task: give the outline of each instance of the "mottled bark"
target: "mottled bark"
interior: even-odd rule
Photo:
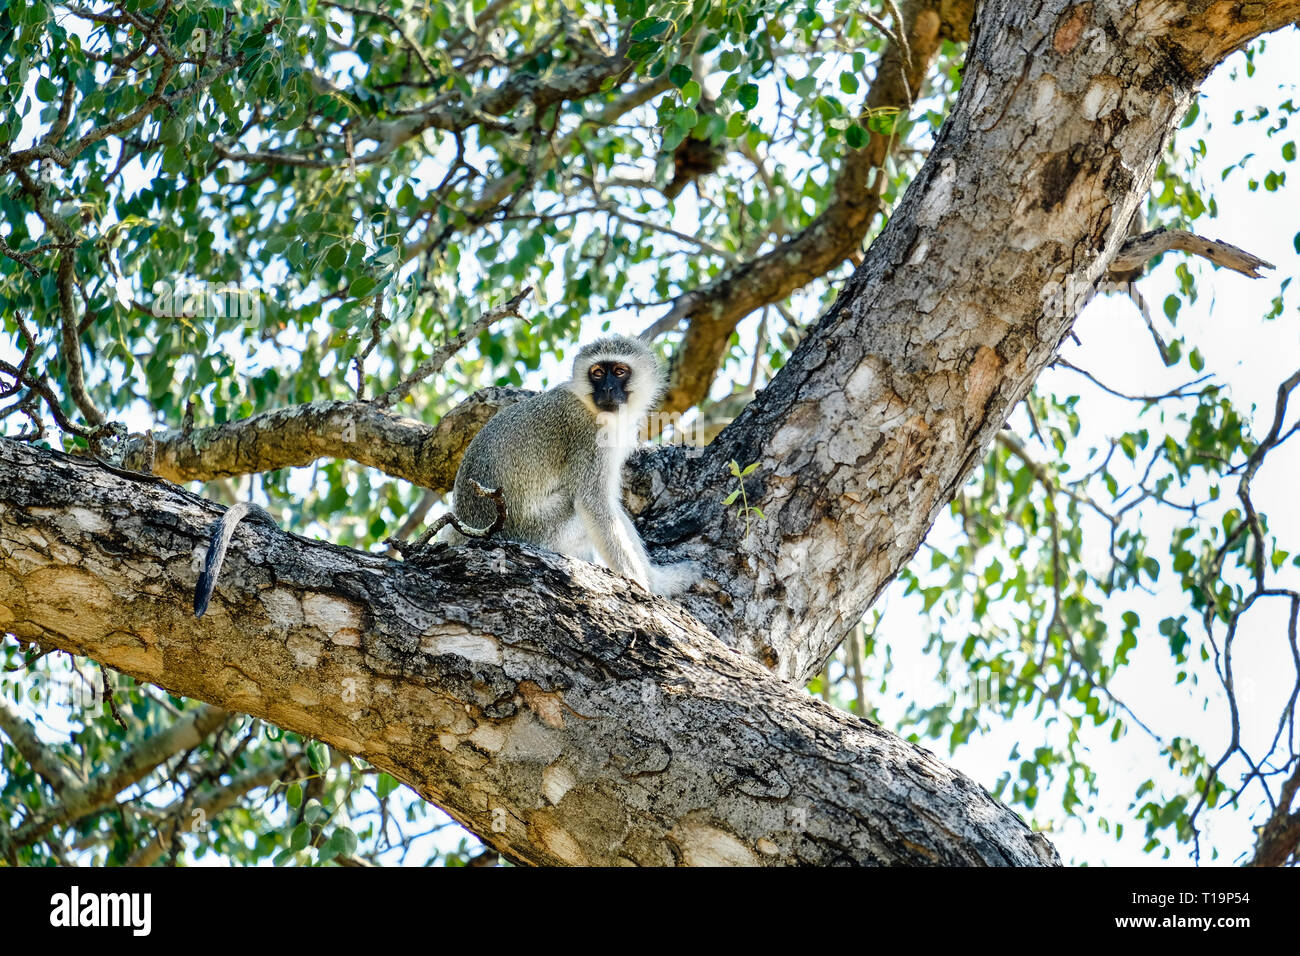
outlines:
[[[321,401],[284,408],[216,426],[154,434],[152,472],[171,481],[200,481],[307,465],[322,458],[351,460],[436,491],[450,491],[462,452],[482,425],[498,410],[533,393],[523,389],[493,388],[480,390],[431,426],[365,401]],[[137,435],[125,443],[123,465],[132,470],[149,470],[150,441]]]
[[[769,387],[703,452],[666,448],[639,456],[629,490],[652,550],[701,560],[710,579],[681,602],[692,616],[599,569],[512,546],[463,548],[422,570],[252,526],[243,529],[211,616],[196,626],[187,612],[211,507],[162,483],[131,483],[89,465],[1,442],[0,629],[98,658],[142,679],[327,740],[396,774],[510,856],[534,862],[1031,862],[1053,858],[1047,847],[975,786],[884,731],[823,706],[770,675],[806,680],[905,562],[1068,332],[1084,293],[1107,272],[1170,134],[1214,63],[1253,36],[1296,20],[1300,3],[989,1],[980,8],[959,100],[929,159],[867,258]],[[720,502],[733,487],[728,460],[761,465],[745,484],[767,517],[749,526]]]
[[[254,526],[242,527],[212,610],[197,623],[190,609],[196,565],[216,510],[166,481],[133,481],[85,461],[0,439],[0,628],[26,640],[86,655],[144,681],[317,738],[390,772],[513,859],[540,864],[822,864],[843,863],[1040,864],[1057,862],[1050,844],[968,779],[894,735],[808,696],[722,645],[684,612],[610,572],[545,552],[476,546],[440,555],[422,568]]]
[[[681,554],[706,559],[729,604],[698,593],[683,602],[721,639],[798,682],[809,678],[911,556],[1005,420],[1061,345],[1087,292],[1106,274],[1169,138],[1213,65],[1248,37],[1296,20],[1300,3],[1045,2],[1031,5],[1001,0],[980,7],[958,102],[923,169],[832,309],[815,324],[771,385],[697,458],[665,452],[636,484],[647,503],[646,537],[666,543],[682,541]],[[761,465],[746,482],[748,496],[767,516],[749,527],[720,501],[735,485],[725,466],[729,460]],[[689,489],[686,499],[658,489]]]

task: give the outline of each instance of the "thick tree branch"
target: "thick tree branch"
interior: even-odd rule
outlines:
[[[1056,0],[1030,17],[1021,6],[991,3],[971,54],[961,97],[929,160],[863,265],[768,389],[701,455],[669,447],[638,457],[628,476],[632,502],[650,546],[709,563],[728,605],[701,591],[683,599],[716,636],[786,677],[807,680],[908,558],[994,434],[1068,335],[1077,303],[1059,289],[1090,289],[1109,273],[1133,210],[1144,195],[1157,158],[1195,93],[1194,84],[1170,82],[1167,59],[1152,42],[1148,7],[1101,3],[1081,7]],[[456,458],[444,455],[413,470],[386,458],[410,458],[397,434],[375,427],[354,457],[432,488],[449,485]],[[761,465],[746,481],[748,498],[768,515],[752,533],[720,503],[735,488],[727,467],[730,460]],[[324,445],[310,457],[337,451],[340,442],[315,440],[345,423],[299,429],[301,443]],[[279,454],[265,457],[259,469],[292,463]],[[277,426],[260,447],[275,447]]]
[[[1168,139],[1193,100],[1196,78],[1171,70],[1164,42],[1174,4],[1044,2],[1031,8],[1006,0],[984,3],[967,61],[960,97],[924,167],[832,309],[817,322],[768,388],[698,457],[668,449],[647,462],[633,489],[644,498],[643,531],[649,541],[674,548],[674,556],[712,560],[712,573],[731,602],[724,614],[699,593],[682,600],[721,639],[796,681],[808,680],[914,552],[940,509],[948,504],[997,431],[1069,334],[1076,310],[1108,271]],[[747,497],[767,515],[751,529],[720,503],[735,487],[727,463],[760,464],[746,482]],[[1255,12],[1257,33],[1278,21],[1263,5],[1220,5]],[[1215,64],[1206,61],[1194,72],[1203,77]]]
[[[1050,845],[976,785],[892,734],[809,697],[723,646],[683,611],[603,569],[517,546],[460,548],[415,567],[258,527],[241,528],[212,612],[197,626],[189,613],[194,561],[216,510],[166,483],[133,481],[65,455],[0,440],[0,626],[24,639],[84,654],[179,694],[256,715],[365,759],[410,785],[509,857],[535,863],[654,864],[931,863],[1037,864],[1058,862]]]
[[[1187,77],[1198,83],[1206,78],[1217,64],[1258,36],[1300,23],[1300,0],[1173,0],[1144,0],[1136,5],[1136,41],[1161,43],[1163,54],[1169,58],[1170,66],[1185,72]]]
[[[480,390],[445,415],[434,427],[365,401],[319,401],[280,409],[211,427],[155,433],[151,473],[172,481],[204,481],[306,465],[323,458],[350,460],[435,491],[450,491],[463,450],[485,422],[500,409],[534,393],[524,389],[497,387]],[[129,469],[147,471],[150,451],[148,438],[136,436],[124,443],[124,464]]]

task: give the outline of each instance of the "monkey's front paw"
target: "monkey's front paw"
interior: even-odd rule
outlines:
[[[650,590],[654,593],[665,596],[674,596],[686,590],[703,577],[703,567],[694,561],[684,561],[670,565],[652,565],[650,569]]]

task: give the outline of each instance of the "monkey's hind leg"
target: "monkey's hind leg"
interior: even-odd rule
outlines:
[[[688,589],[703,577],[703,569],[697,562],[687,561],[664,565],[654,564],[650,562],[642,540],[630,517],[620,506],[617,511],[620,523],[623,527],[626,536],[636,543],[636,550],[640,558],[644,560],[647,571],[648,585],[647,590],[662,596],[674,596]]]

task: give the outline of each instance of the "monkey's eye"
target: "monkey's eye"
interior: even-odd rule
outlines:
[[[589,377],[593,379],[601,379],[604,375],[604,371],[602,367],[597,365],[592,367],[589,371]]]
[[[630,369],[627,365],[617,364],[613,370],[615,375],[620,378],[626,378],[630,371]]]

